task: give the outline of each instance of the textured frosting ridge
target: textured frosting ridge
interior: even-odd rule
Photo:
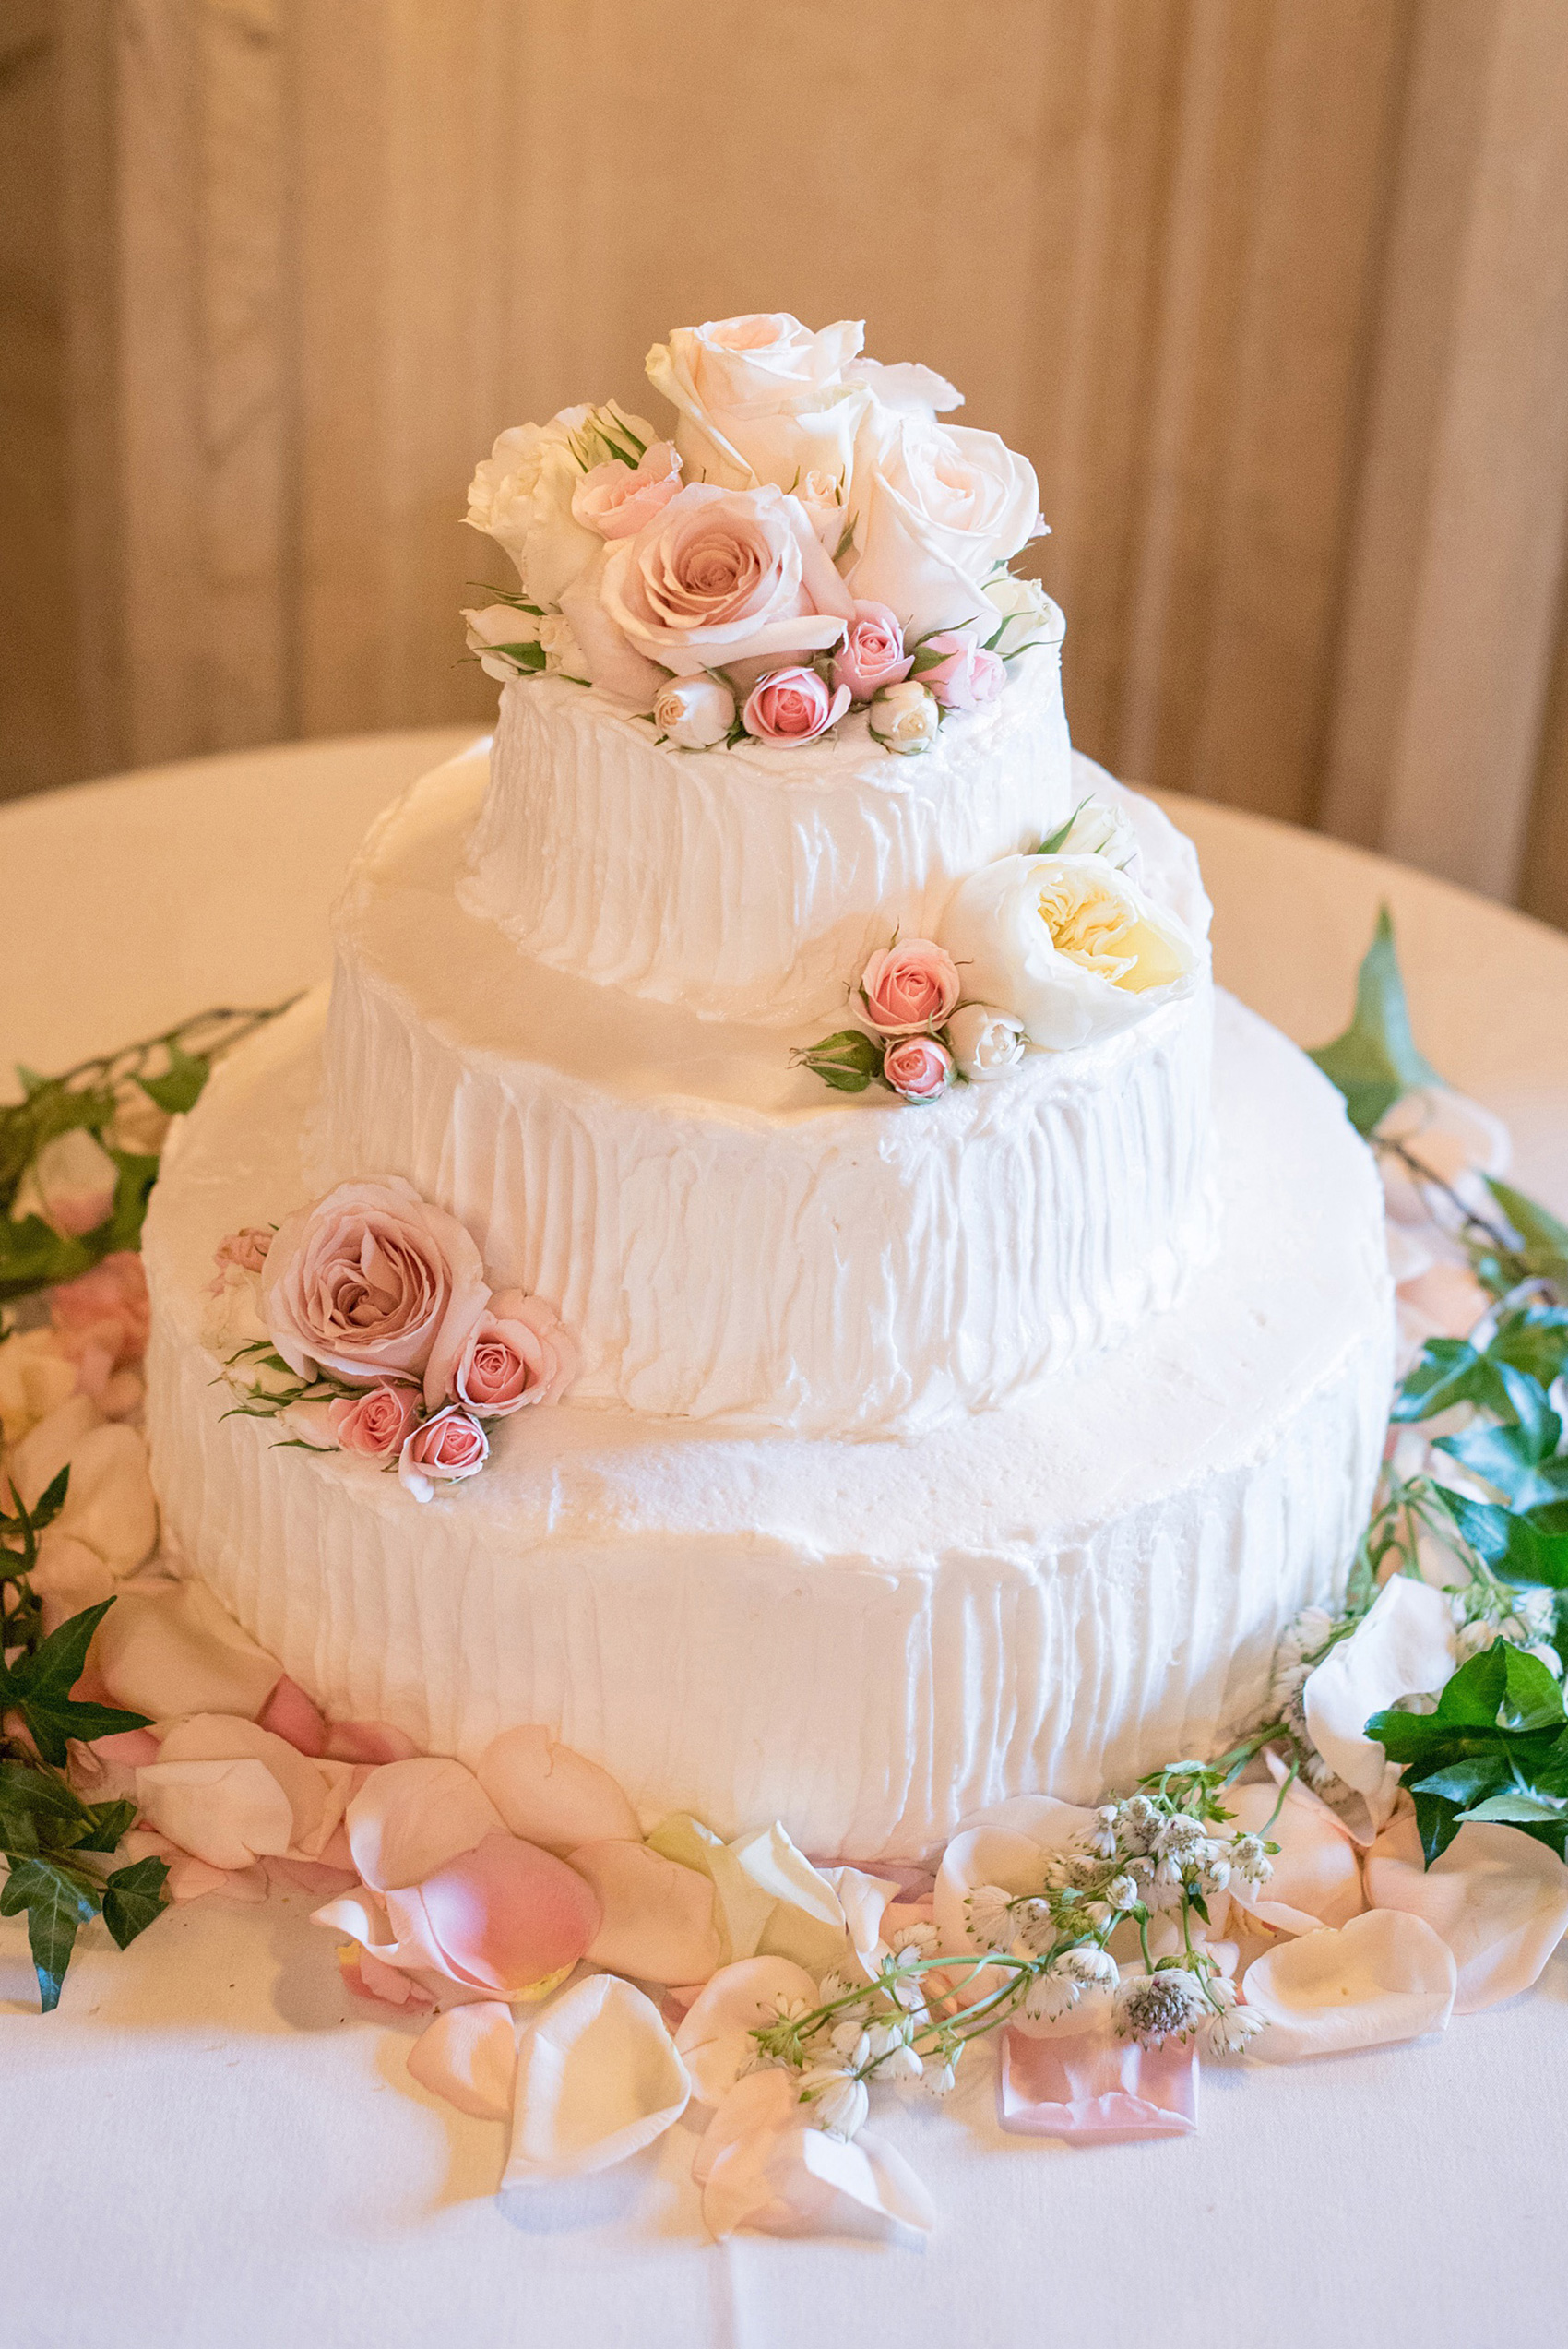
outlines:
[[[930,1108],[834,1094],[790,1063],[790,1032],[766,1026],[723,1026],[541,968],[459,903],[453,888],[485,770],[473,756],[429,776],[373,832],[341,903],[322,1105],[306,1170],[312,1189],[372,1170],[402,1174],[470,1228],[494,1277],[552,1297],[584,1346],[576,1401],[825,1434],[929,1428],[960,1409],[990,1408],[1170,1304],[1210,1238],[1207,1162],[1212,1000],[1206,976],[1136,1026],[1074,1054],[1035,1055],[1005,1083],[956,1088]],[[1139,826],[1151,878],[1201,932],[1208,918],[1191,851],[1150,804],[1119,793]],[[1063,797],[1118,788],[1084,761]]]
[[[857,713],[819,743],[785,749],[752,743],[721,752],[684,752],[659,743],[652,722],[559,677],[513,682],[504,689],[490,784],[458,894],[539,962],[710,1019],[784,1026],[830,1016],[841,1006],[846,977],[897,930],[921,936],[935,919],[957,880],[994,857],[1033,845],[1071,813],[1070,754],[1056,643],[1019,655],[1006,690],[977,712],[950,718],[931,752],[907,758],[884,751]]]
[[[146,1242],[156,1311],[148,1423],[171,1542],[299,1679],[338,1712],[388,1715],[430,1747],[471,1756],[506,1723],[540,1719],[612,1770],[647,1815],[686,1805],[727,1833],[778,1813],[809,1850],[909,1856],[926,1851],[977,1806],[1039,1786],[1081,1800],[1174,1750],[1204,1750],[1260,1703],[1279,1621],[1341,1587],[1376,1471],[1387,1399],[1392,1325],[1377,1182],[1330,1089],[1285,1041],[1222,998],[1216,1087],[1221,1248],[1175,1312],[1150,1319],[1115,1352],[1075,1364],[1025,1405],[956,1421],[921,1441],[802,1439],[568,1408],[505,1422],[493,1468],[456,1503],[420,1508],[364,1462],[280,1451],[265,1424],[219,1417],[200,1325],[212,1244],[237,1222],[279,1214],[302,1195],[298,1138],[319,1083],[319,1004],[307,1005],[220,1068],[155,1192]]]

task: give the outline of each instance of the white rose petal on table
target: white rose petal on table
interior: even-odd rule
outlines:
[[[502,2189],[592,2174],[627,2159],[664,2133],[683,2113],[691,2093],[686,2072],[657,2009],[644,1993],[614,1975],[601,1973],[572,1985],[546,2005],[520,2037],[513,2109],[513,2131]]]
[[[1270,2026],[1250,2045],[1253,2055],[1274,2063],[1410,2040],[1445,2027],[1453,2010],[1458,1975],[1452,1951],[1420,1916],[1374,1909],[1351,1919],[1340,1929],[1323,1928],[1286,1941],[1250,1965],[1242,1984],[1245,2005]]]

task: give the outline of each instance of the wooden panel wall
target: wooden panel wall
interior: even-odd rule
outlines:
[[[1068,611],[1068,708],[1079,744],[1129,775],[1342,831],[1568,920],[1568,689],[1561,590],[1568,473],[1568,17],[1563,0],[21,0],[23,65],[0,78],[0,128],[26,118],[34,197],[3,233],[2,319],[31,318],[30,359],[0,362],[0,399],[28,416],[22,448],[0,465],[6,514],[25,507],[35,554],[0,569],[0,604],[18,648],[0,681],[26,701],[0,787],[233,744],[485,714],[492,691],[461,656],[457,602],[494,558],[458,521],[470,463],[502,425],[588,395],[637,399],[642,352],[671,323],[758,305],[865,317],[873,352],[932,361],[968,392],[970,414],[1029,451],[1054,530],[1038,566]],[[65,626],[50,631],[29,610],[29,566],[48,559]],[[38,493],[52,451],[67,451],[63,500]]]

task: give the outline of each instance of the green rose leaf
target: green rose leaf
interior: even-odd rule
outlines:
[[[1364,1136],[1369,1135],[1390,1108],[1408,1091],[1442,1081],[1414,1043],[1388,906],[1381,906],[1372,942],[1359,970],[1354,1017],[1344,1034],[1308,1055],[1344,1095],[1351,1123]]]
[[[873,1081],[881,1081],[885,1046],[861,1031],[852,1029],[837,1032],[815,1044],[797,1050],[792,1056],[797,1065],[806,1067],[834,1089],[854,1093],[864,1091]]]

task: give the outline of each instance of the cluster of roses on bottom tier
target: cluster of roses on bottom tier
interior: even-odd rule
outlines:
[[[553,1306],[515,1288],[491,1291],[472,1236],[457,1220],[426,1201],[401,1177],[343,1183],[277,1227],[247,1227],[220,1244],[208,1336],[225,1357],[241,1416],[285,1416],[304,1448],[342,1450],[391,1468],[417,1500],[479,1473],[490,1456],[489,1425],[529,1407],[556,1402],[576,1375],[577,1349]]]
[[[956,1083],[991,1083],[1017,1072],[1029,1048],[1067,1052],[1109,1036],[1149,1015],[1185,985],[1199,962],[1200,948],[1180,919],[1142,888],[1137,836],[1122,805],[1090,796],[1033,852],[1000,858],[959,882],[941,919],[942,938],[897,939],[870,955],[854,990],[860,1023],[795,1050],[794,1060],[837,1091],[858,1093],[879,1084],[908,1103],[932,1103]]]

